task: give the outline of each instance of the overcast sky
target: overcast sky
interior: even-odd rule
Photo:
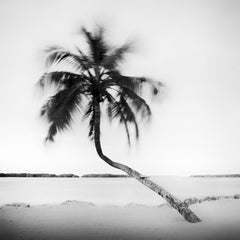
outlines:
[[[87,1],[77,0],[0,0],[0,28],[1,32],[0,45],[1,86],[0,103],[1,116],[0,121],[0,172],[30,172],[73,173],[78,174],[103,172],[120,173],[104,163],[96,154],[93,143],[87,138],[87,126],[85,122],[78,121],[69,131],[59,135],[54,144],[44,144],[44,139],[47,133],[47,124],[39,118],[39,109],[45,98],[35,88],[35,84],[44,71],[43,49],[50,44],[61,44],[65,46],[82,42],[75,36],[82,25],[92,28],[96,22],[106,25],[108,39],[114,44],[120,44],[130,39],[136,42],[136,52],[130,56],[122,68],[125,74],[140,76],[148,76],[165,84],[160,101],[152,103],[153,117],[151,124],[141,126],[141,139],[129,150],[123,128],[104,125],[102,134],[103,148],[106,154],[114,160],[127,164],[144,174],[165,175],[174,175],[240,173],[240,25],[240,2],[229,0],[224,1],[202,0],[195,1],[128,0],[115,1],[111,0],[92,0]]]

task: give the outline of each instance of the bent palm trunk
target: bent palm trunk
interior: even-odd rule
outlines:
[[[95,99],[95,104],[94,115],[95,113],[94,122],[94,137],[95,147],[97,152],[101,159],[105,161],[106,163],[115,168],[119,169],[123,171],[143,184],[149,188],[154,191],[162,197],[174,208],[189,222],[192,223],[196,223],[202,221],[188,208],[187,204],[186,204],[169,193],[166,190],[147,178],[144,178],[140,173],[125,165],[113,161],[103,154],[103,153],[100,140],[100,108],[99,104]]]

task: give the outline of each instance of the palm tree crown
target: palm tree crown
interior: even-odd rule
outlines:
[[[144,84],[150,88],[152,95],[157,95],[161,86],[161,82],[156,82],[144,77],[131,77],[122,75],[119,69],[120,64],[131,48],[131,44],[127,43],[117,48],[112,47],[106,42],[103,27],[100,26],[96,28],[94,33],[89,32],[83,27],[81,33],[86,37],[89,50],[85,53],[78,48],[76,53],[67,50],[57,46],[51,47],[47,50],[47,57],[46,61],[50,68],[39,80],[40,87],[44,87],[48,83],[56,85],[56,94],[52,96],[46,101],[41,110],[41,116],[46,116],[50,124],[48,134],[45,140],[54,141],[54,137],[59,130],[64,130],[71,124],[73,113],[78,110],[84,114],[82,116],[89,119],[89,137],[93,139],[94,133],[94,101],[96,101],[102,106],[105,102],[107,115],[110,120],[117,119],[124,125],[129,143],[130,144],[129,124],[133,124],[135,131],[135,137],[138,138],[139,134],[137,115],[141,115],[142,118],[149,118],[152,114],[149,106],[141,96],[141,90]],[[54,71],[54,66],[61,64],[66,64],[71,67],[72,71]]]

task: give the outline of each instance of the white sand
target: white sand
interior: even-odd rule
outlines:
[[[228,199],[209,202],[205,202],[191,206],[192,210],[202,219],[202,223],[192,224],[188,223],[174,210],[165,205],[161,207],[150,207],[139,205],[117,206],[96,206],[92,204],[74,201],[59,205],[43,205],[27,207],[23,206],[18,207],[10,206],[5,206],[0,209],[0,240],[22,239],[34,239],[65,240],[80,239],[84,240],[93,239],[107,239],[111,240],[120,239],[149,239],[167,239],[171,240],[178,239],[186,240],[199,239],[206,239],[210,240],[217,239],[240,239],[240,200]]]

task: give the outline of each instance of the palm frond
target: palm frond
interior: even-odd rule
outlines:
[[[49,67],[55,63],[56,63],[56,56],[57,58],[59,51],[60,53],[64,51],[62,47],[57,45],[52,45],[54,46],[50,46],[45,49],[46,59],[46,67]]]
[[[120,103],[122,107],[124,114],[125,112],[126,120],[129,122],[133,123],[135,128],[135,136],[137,140],[139,137],[139,131],[138,124],[136,120],[135,114],[133,112],[131,108],[127,102],[124,97],[121,96],[120,99]]]
[[[89,132],[88,137],[91,138],[89,139],[93,141],[94,137],[94,125],[95,117],[94,110],[91,115],[91,117],[89,121]]]
[[[109,45],[106,43],[104,34],[105,30],[104,30],[103,26],[97,26],[97,27],[93,33],[88,32],[83,26],[82,31],[82,32],[86,38],[89,45],[90,55],[92,56],[92,60],[93,60],[95,64],[100,64],[103,60],[107,54],[110,49]]]
[[[92,67],[92,63],[89,58],[81,52],[79,55],[72,52],[61,47],[57,46],[52,46],[45,50],[46,54],[47,53],[46,61],[46,65],[47,67],[51,67],[53,65],[58,64],[62,62],[67,64],[71,66],[74,69],[86,70],[87,69],[91,67]]]
[[[46,138],[45,139],[46,143],[47,141],[54,142],[54,137],[57,133],[58,129],[57,131],[57,125],[53,123],[51,123],[49,127],[48,134]]]
[[[129,88],[131,90],[137,93],[141,93],[143,85],[143,83],[147,81],[148,80],[144,77],[130,77],[121,75],[119,72],[115,71],[111,71],[109,72],[110,78],[106,84]]]
[[[61,60],[67,56],[69,56],[70,52],[62,47],[60,46],[54,45],[56,46],[49,46],[46,50],[45,48],[46,58],[46,67],[50,67],[55,64],[59,63]]]
[[[91,56],[89,56],[79,49],[78,46],[75,46],[76,49],[80,57],[79,61],[80,59],[82,66],[83,69],[87,71],[95,66],[94,65],[94,64],[90,57]]]
[[[92,114],[93,110],[93,101],[91,101],[93,100],[89,101],[86,108],[85,109],[83,116],[85,118],[87,118]]]
[[[151,110],[149,106],[146,102],[146,101],[133,91],[128,88],[122,86],[120,91],[118,91],[119,96],[122,97],[128,101],[131,106],[135,109],[137,113],[141,114],[142,118],[145,118],[150,119],[151,115]]]
[[[83,116],[84,118],[88,118],[89,120],[89,130],[88,137],[92,140],[93,140],[94,132],[94,116],[95,118],[94,113],[94,101],[92,100],[90,100],[87,105],[84,111]]]
[[[126,54],[126,53],[130,52],[132,48],[132,44],[131,43],[127,43],[122,46],[113,50],[113,51],[104,58],[103,64],[102,64],[104,68],[111,70],[115,70],[119,64],[123,61]]]
[[[122,87],[128,88],[136,93],[142,94],[142,88],[150,90],[150,94],[154,96],[158,95],[163,84],[161,82],[155,81],[149,78],[143,77],[135,77],[125,76],[121,75],[118,71],[114,70],[116,71],[109,71],[108,73],[110,77],[109,81],[108,79],[109,84],[114,84],[118,85]]]
[[[77,88],[74,88],[70,89],[65,89],[60,91],[56,94],[48,99],[46,103],[43,106],[40,112],[41,116],[46,116],[48,121],[49,121],[50,125],[47,137],[46,136],[46,141],[53,141],[55,136],[58,131],[63,130],[70,126],[74,112],[81,107],[81,102],[82,98],[81,94],[82,92]]]
[[[123,123],[125,127],[126,132],[128,141],[128,145],[130,146],[131,144],[130,135],[128,125],[128,120],[130,123],[130,118],[126,118],[129,116],[126,116],[126,112],[124,112],[123,105],[122,107],[121,103],[116,100],[111,94],[106,91],[106,95],[108,102],[107,110],[108,116],[110,120],[110,121],[115,118],[118,118],[119,116],[120,122],[121,123]]]
[[[85,76],[78,74],[73,73],[64,71],[53,71],[55,72],[44,73],[40,79],[39,79],[38,83],[40,87],[44,87],[52,84],[57,86],[59,85],[63,85],[68,88],[74,86],[72,85],[81,84],[83,85],[88,83],[88,81]]]

